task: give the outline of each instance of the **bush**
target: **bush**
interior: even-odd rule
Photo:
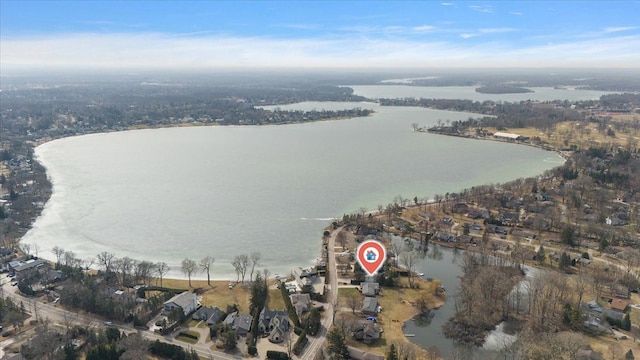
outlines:
[[[248,351],[249,355],[256,356],[258,354],[257,349],[258,348],[254,345],[249,345],[248,347]]]
[[[194,331],[184,331],[179,334],[180,335],[197,341],[199,338],[199,333]]]
[[[294,329],[294,333],[299,336],[301,336],[301,335],[304,331],[305,330],[299,327],[295,327]]]
[[[306,332],[303,331],[303,332],[299,337],[294,345],[293,349],[293,353],[296,355],[300,355],[304,349],[304,348],[308,342],[308,340],[306,336]]]
[[[289,358],[288,354],[284,352],[274,351],[267,351],[267,359],[280,360],[289,360]]]

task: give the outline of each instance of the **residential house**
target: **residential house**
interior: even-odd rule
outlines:
[[[247,314],[240,314],[237,312],[233,312],[226,317],[223,323],[229,325],[231,329],[235,331],[237,335],[242,336],[246,335],[250,331],[253,317]]]
[[[298,286],[302,292],[310,292],[313,288],[313,280],[317,275],[317,271],[309,269],[303,269],[298,267],[293,269],[294,278]]]
[[[268,334],[269,341],[275,343],[280,343],[284,341],[286,333],[290,327],[287,311],[276,311],[265,309],[264,308],[260,314],[258,324],[260,332],[264,334]]]
[[[363,301],[363,306],[362,304],[361,312],[365,314],[376,314],[378,311],[378,303],[376,298],[374,297],[365,297]]]
[[[469,209],[468,205],[465,203],[456,203],[452,206],[452,210],[450,210],[454,213],[467,213]]]
[[[192,319],[199,321],[205,321],[208,326],[214,325],[222,321],[226,317],[226,313],[216,307],[201,307],[192,315]]]
[[[611,303],[611,309],[607,314],[607,316],[617,320],[622,320],[629,307],[629,303],[627,300],[619,298],[614,298]]]
[[[309,294],[291,294],[290,297],[291,302],[296,311],[297,314],[300,315],[305,312],[310,310],[312,305],[311,299]]]
[[[29,277],[37,273],[39,274],[43,274],[47,272],[51,269],[51,267],[48,261],[41,259],[36,260],[28,260],[23,264],[14,268],[15,277],[16,281],[20,281]]]
[[[186,291],[174,296],[170,299],[164,303],[162,314],[166,316],[172,311],[178,308],[182,309],[185,317],[196,310],[197,306],[197,299],[196,294],[191,292]]]
[[[354,327],[351,332],[353,337],[357,340],[369,344],[374,341],[380,338],[381,331],[383,330],[374,323],[375,322],[369,321],[359,321]]]
[[[370,282],[365,282],[361,283],[361,291],[364,296],[370,297],[374,297],[380,293],[380,287],[378,283]]]

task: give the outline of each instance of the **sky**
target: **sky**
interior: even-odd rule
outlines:
[[[0,70],[21,67],[57,68],[271,68],[444,68],[559,67],[640,68],[640,1],[336,1],[44,1],[0,0]]]

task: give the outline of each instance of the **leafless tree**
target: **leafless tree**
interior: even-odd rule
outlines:
[[[116,268],[119,268],[121,275],[121,283],[124,285],[128,284],[127,283],[127,279],[130,277],[132,269],[135,263],[136,262],[132,259],[128,257],[124,257],[120,259],[118,259]]]
[[[215,260],[212,256],[207,256],[200,260],[199,264],[202,269],[206,272],[207,276],[207,282],[209,286],[211,285],[210,280],[210,271],[211,267]]]
[[[391,241],[391,247],[394,257],[394,262],[396,267],[398,266],[399,262],[400,253],[401,253],[404,246],[404,242],[400,238],[396,238]]]
[[[167,274],[169,272],[170,268],[165,262],[160,262],[155,265],[155,272],[159,275],[160,281],[160,285],[162,288],[162,282],[163,276]]]
[[[191,259],[187,258],[186,258],[182,261],[181,268],[183,273],[188,276],[189,283],[189,287],[192,287],[191,282],[191,278],[192,274],[196,271],[197,265],[195,261]]]
[[[251,264],[250,280],[253,281],[253,274],[256,267],[260,265],[261,254],[258,252],[252,252],[250,256]]]
[[[132,360],[145,359],[149,353],[148,349],[149,345],[147,340],[143,338],[140,332],[136,332],[124,337],[118,341],[117,347],[122,353],[118,359],[125,360]]]
[[[136,261],[133,263],[134,275],[136,284],[141,280],[144,285],[149,285],[154,269],[154,263],[147,261]]]
[[[64,254],[64,249],[56,245],[57,246],[54,246],[52,250],[54,255],[56,256],[56,261],[59,265],[60,264],[60,260]]]
[[[107,273],[111,272],[112,268],[112,263],[115,257],[115,255],[106,251],[102,251],[104,252],[99,253],[96,257],[101,266],[104,268],[105,273]]]
[[[32,244],[33,249],[36,257],[40,257],[39,256],[40,245],[36,243]]]
[[[413,289],[415,280],[414,277],[415,268],[419,259],[419,255],[413,251],[408,251],[400,254],[400,261],[403,266],[407,270],[408,274],[409,287]]]
[[[353,291],[349,291],[345,297],[345,302],[347,306],[351,309],[353,314],[355,314],[356,309],[357,309],[361,302],[361,296],[355,292]]]
[[[236,256],[233,263],[237,273],[241,276],[241,280],[243,284],[245,279],[245,278],[247,270],[248,270],[249,262],[250,264],[249,256],[245,254],[241,254],[241,255]]]
[[[31,249],[31,244],[29,243],[21,243],[21,247],[23,251],[24,251],[26,255],[30,255]]]
[[[74,265],[77,263],[76,258],[77,260],[75,253],[72,251],[65,251],[64,254],[63,259],[64,257],[64,264],[65,266],[74,267]]]

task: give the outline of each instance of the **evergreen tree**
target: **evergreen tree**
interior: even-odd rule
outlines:
[[[624,330],[629,331],[631,328],[631,323],[629,313],[626,313],[621,322],[621,328]]]
[[[328,340],[329,344],[328,349],[329,353],[332,355],[332,359],[339,360],[344,360],[349,359],[348,349],[344,332],[338,327],[334,327],[329,331],[328,336]]]
[[[633,354],[633,352],[630,348],[627,353],[625,355],[625,360],[634,360],[635,358]]]
[[[544,247],[541,245],[535,256],[536,260],[537,261],[539,265],[541,265],[545,262],[546,258]]]
[[[389,351],[387,355],[387,360],[398,360],[398,357],[396,348],[394,344],[391,344]]]
[[[560,269],[564,270],[571,266],[571,259],[569,255],[565,252],[563,252],[560,258],[559,267]]]

